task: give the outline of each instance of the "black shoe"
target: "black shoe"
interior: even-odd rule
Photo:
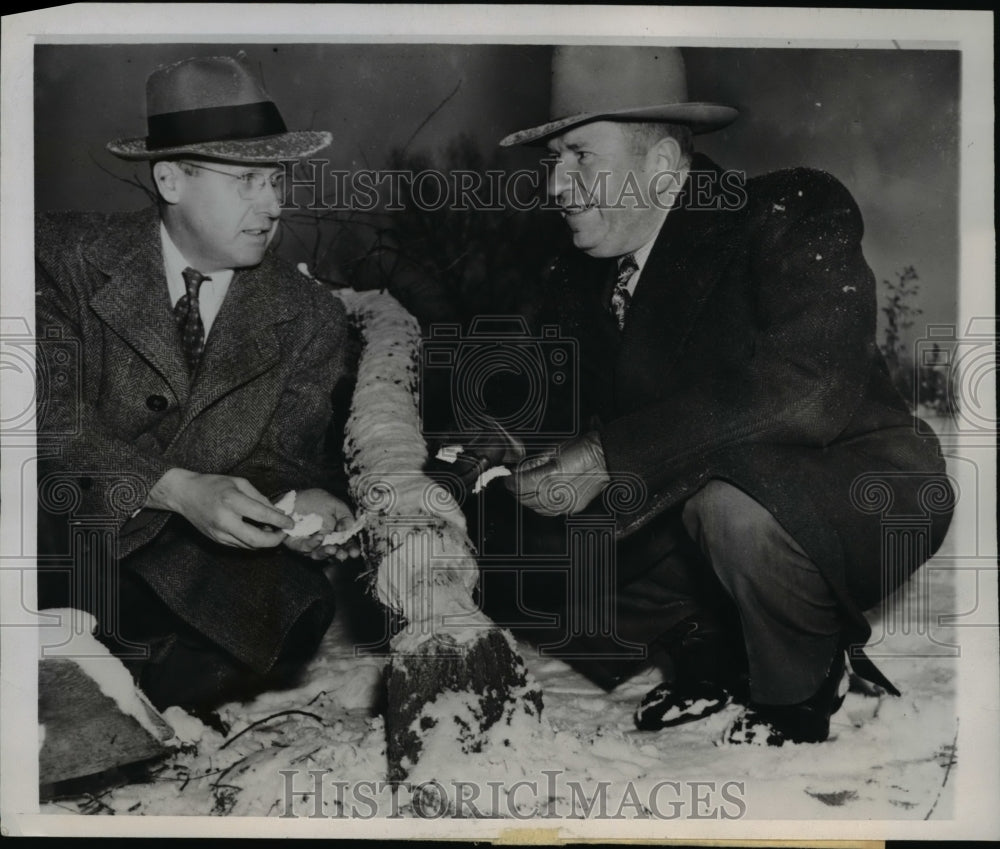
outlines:
[[[844,652],[838,649],[826,678],[816,693],[805,701],[791,705],[768,705],[751,703],[726,732],[724,741],[731,744],[764,745],[778,747],[786,743],[818,743],[829,739],[830,719],[842,706],[846,693],[848,680]]]
[[[657,640],[655,645],[666,650],[673,664],[673,680],[656,687],[643,698],[634,716],[636,727],[642,730],[657,730],[697,721],[720,711],[734,700],[745,701],[747,690],[745,657],[741,642],[724,629],[710,612],[703,611],[684,620]]]
[[[658,730],[697,721],[720,711],[728,705],[732,699],[732,694],[722,685],[707,680],[694,684],[690,684],[678,689],[672,684],[662,684],[650,691],[643,699],[636,711],[634,718],[636,727],[641,730]]]

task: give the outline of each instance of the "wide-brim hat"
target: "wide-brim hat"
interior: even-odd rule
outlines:
[[[125,160],[152,160],[182,156],[196,156],[241,163],[267,163],[308,156],[331,144],[331,134],[324,131],[288,131],[280,112],[260,83],[240,61],[231,57],[201,57],[184,60],[155,70],[148,77],[146,86],[147,136],[138,138],[120,138],[107,143],[107,150]]]
[[[664,122],[688,125],[694,133],[706,133],[729,125],[739,114],[733,107],[713,103],[688,101],[686,74],[683,58],[678,48],[647,46],[588,46],[556,46],[552,60],[550,112],[551,120],[538,126],[512,133],[501,140],[500,145],[536,144],[576,126],[599,120]]]

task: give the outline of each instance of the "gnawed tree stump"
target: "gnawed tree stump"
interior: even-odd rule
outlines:
[[[401,781],[408,777],[423,755],[444,745],[453,754],[478,754],[491,745],[512,745],[502,735],[517,712],[538,717],[542,708],[541,692],[529,682],[523,662],[510,642],[509,635],[495,627],[474,633],[471,643],[462,646],[451,636],[432,637],[417,644],[413,653],[401,651],[398,646],[387,668],[388,714],[392,719],[388,732],[389,781]],[[458,705],[439,699],[445,693],[460,694]]]
[[[467,536],[464,516],[451,493],[422,472],[428,454],[421,430],[417,398],[417,360],[421,335],[416,320],[386,292],[338,291],[360,331],[363,345],[350,417],[347,422],[345,448],[353,498],[365,518],[363,541],[367,562],[374,567],[372,588],[379,601],[404,619],[405,628],[393,638],[386,672],[389,778],[398,782],[418,775],[445,782],[462,774],[463,756],[485,752],[490,746],[511,746],[503,729],[529,721],[537,725],[542,710],[542,694],[529,678],[512,636],[483,615],[471,597],[479,576],[474,550]]]

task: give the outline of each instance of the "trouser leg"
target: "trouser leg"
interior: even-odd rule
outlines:
[[[713,480],[686,502],[682,516],[685,528],[703,551],[716,575],[733,599],[738,609],[746,646],[750,678],[751,700],[764,704],[795,704],[812,696],[822,684],[839,645],[842,622],[834,596],[825,578],[799,545],[764,507],[736,487],[722,481]]]
[[[619,543],[618,552],[623,565],[616,607],[621,634],[640,642],[650,643],[680,623],[694,616],[704,619],[711,618],[723,622],[732,615],[726,594],[701,552],[684,527],[679,509],[659,516],[638,532]]]
[[[249,695],[288,680],[315,651],[333,616],[333,590],[311,561],[296,562],[294,555],[269,551],[245,552],[211,544],[180,520],[171,524],[154,542],[125,559],[116,560],[117,542],[112,531],[71,535],[68,522],[53,516],[39,528],[40,569],[37,580],[40,608],[71,607],[92,613],[96,620],[96,637],[124,662],[156,708],[172,705],[205,706]],[[268,663],[250,663],[212,633],[236,631],[258,633],[275,647]],[[179,610],[136,569],[156,560],[161,583],[190,588],[183,594],[191,603]],[[189,538],[204,562],[199,571],[178,579],[178,564],[192,556],[192,548],[182,546]],[[203,625],[211,618],[214,632]]]
[[[629,538],[602,549],[602,555],[616,558],[607,580],[593,580],[596,574],[606,575],[607,563],[555,556],[573,549],[564,523],[542,522],[529,517],[531,550],[553,556],[562,566],[520,565],[514,556],[498,565],[481,559],[480,599],[488,615],[538,646],[545,654],[564,658],[597,683],[610,689],[655,659],[653,654],[669,647],[659,645],[658,640],[681,623],[698,616],[702,628],[711,620],[728,620],[732,615],[727,595],[682,524],[679,509],[660,516]],[[539,616],[549,614],[553,624],[539,625]],[[513,528],[492,528],[493,533],[514,534]],[[706,666],[702,660],[691,658],[692,665]],[[713,675],[720,664],[712,661]],[[710,677],[701,667],[696,673]]]
[[[158,710],[175,704],[191,708],[213,707],[226,701],[250,697],[266,689],[287,684],[315,651],[318,641],[313,630],[304,624],[293,628],[284,641],[280,655],[272,668],[263,674],[250,668],[177,617],[142,580],[125,569],[120,580],[120,598],[122,614],[118,638],[148,646],[148,656],[144,658],[122,658],[138,685]],[[101,639],[113,653],[117,653],[118,639],[106,636]]]

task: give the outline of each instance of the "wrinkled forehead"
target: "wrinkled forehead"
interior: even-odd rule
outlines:
[[[559,135],[552,137],[547,144],[548,150],[553,153],[593,146],[604,147],[621,144],[625,138],[627,126],[620,122],[600,120],[576,126]]]

